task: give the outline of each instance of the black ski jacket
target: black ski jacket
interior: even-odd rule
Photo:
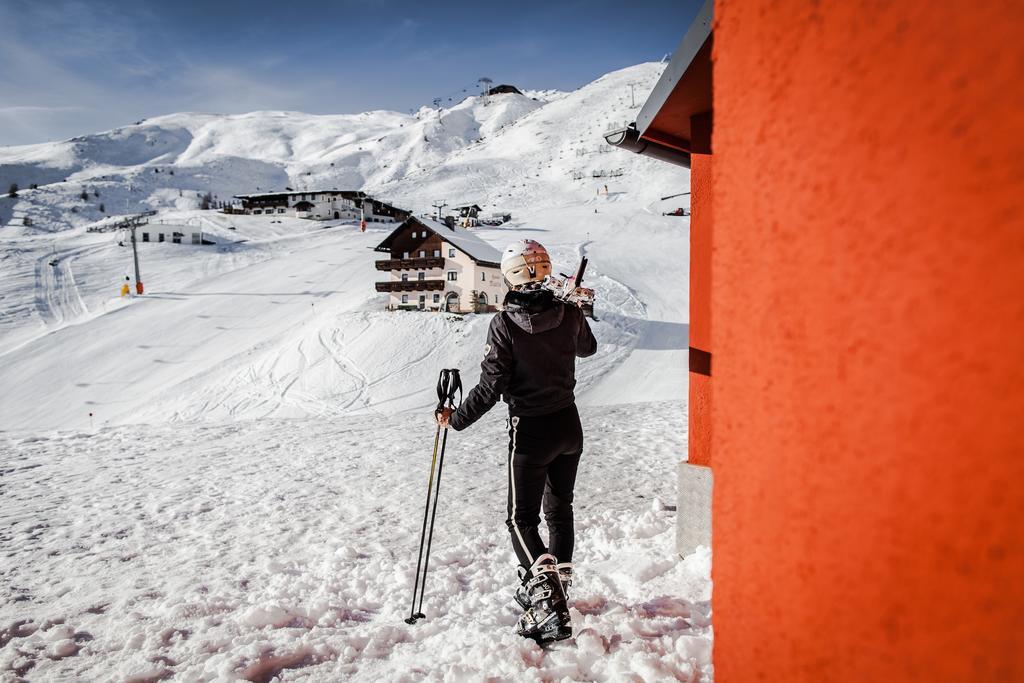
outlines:
[[[555,299],[549,290],[532,290],[525,292],[510,291],[505,300],[505,310],[495,315],[490,324],[479,383],[469,392],[464,402],[451,416],[449,423],[454,430],[462,430],[474,423],[501,398],[508,404],[510,415],[537,416],[553,413],[574,404],[575,358],[592,356],[596,351],[597,344],[586,318],[578,308]]]

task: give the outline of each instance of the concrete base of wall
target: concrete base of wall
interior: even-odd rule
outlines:
[[[711,547],[711,515],[713,476],[711,468],[681,461],[678,468],[677,531],[677,551],[681,558],[694,552],[698,546]]]

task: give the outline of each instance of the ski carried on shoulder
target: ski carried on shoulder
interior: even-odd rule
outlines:
[[[588,258],[583,256],[575,275],[569,276],[561,273],[561,277],[546,276],[541,285],[552,292],[556,298],[564,302],[578,306],[585,315],[596,321],[598,320],[594,315],[594,307],[595,293],[593,289],[581,286],[588,263]]]

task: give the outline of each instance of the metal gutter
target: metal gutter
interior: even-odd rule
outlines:
[[[642,139],[636,125],[634,124],[628,127],[606,133],[604,136],[607,143],[624,150],[689,168],[691,164],[691,158],[689,153],[672,147],[665,146],[647,139]]]

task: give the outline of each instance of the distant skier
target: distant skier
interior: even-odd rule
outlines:
[[[572,636],[566,593],[572,582],[573,524],[573,493],[578,464],[583,450],[583,434],[573,391],[575,384],[575,358],[594,355],[597,345],[587,320],[578,308],[555,299],[552,292],[538,285],[551,271],[550,257],[544,247],[532,240],[522,240],[506,247],[500,266],[510,290],[504,299],[505,310],[495,315],[490,324],[479,381],[457,410],[446,409],[436,415],[439,423],[459,431],[471,425],[502,399],[509,405],[508,516],[506,522],[519,563],[520,584],[514,597],[525,610],[517,625],[518,634],[544,643]],[[545,546],[538,531],[542,504],[549,533],[549,546]]]

